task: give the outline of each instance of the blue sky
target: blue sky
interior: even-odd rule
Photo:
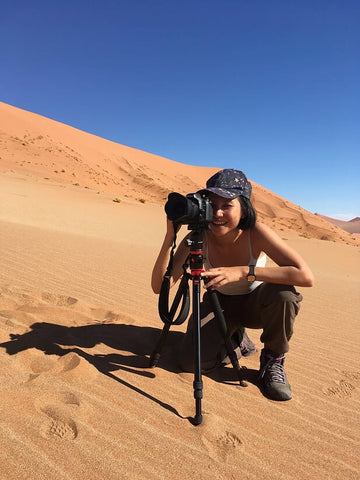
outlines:
[[[0,99],[6,103],[43,115],[111,140],[187,164],[241,169],[254,181],[310,211],[348,220],[360,214],[359,178],[360,174],[360,2],[356,0],[111,0],[36,0],[30,1],[2,0],[0,21]]]

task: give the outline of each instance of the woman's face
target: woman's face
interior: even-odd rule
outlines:
[[[226,234],[235,229],[237,229],[241,218],[241,206],[239,198],[232,199],[228,199],[218,196],[214,194],[208,194],[213,208],[213,217],[211,225],[211,230],[215,236],[221,236]]]

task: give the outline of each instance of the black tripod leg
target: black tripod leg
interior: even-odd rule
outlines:
[[[149,364],[150,367],[156,367],[158,364],[160,357],[161,351],[164,345],[170,328],[170,324],[164,324],[162,331],[157,344],[155,348],[150,357]]]
[[[201,328],[200,309],[200,277],[198,277],[193,279],[193,316],[194,322],[195,344],[195,366],[193,387],[194,389],[194,396],[196,404],[196,411],[194,419],[194,424],[197,425],[201,424],[202,420],[201,402],[203,395],[203,387],[201,367],[201,351],[200,332]]]
[[[172,305],[169,311],[166,316],[168,321],[164,322],[164,326],[157,344],[153,352],[150,357],[149,366],[152,367],[157,367],[160,357],[161,351],[165,343],[171,324],[180,324],[184,321],[188,314],[189,304],[188,285],[187,278],[185,274],[182,279],[178,290],[176,294]],[[183,299],[183,304],[178,318],[174,321],[174,317],[180,303],[181,299]]]
[[[212,291],[208,290],[209,295],[213,306],[214,312],[215,317],[217,321],[222,334],[227,352],[230,359],[233,367],[236,373],[241,386],[245,387],[247,385],[242,378],[242,374],[238,359],[233,347],[226,322],[224,317],[218,297],[216,291]]]

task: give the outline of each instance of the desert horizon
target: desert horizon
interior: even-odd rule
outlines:
[[[315,274],[315,287],[298,289],[304,297],[285,367],[293,390],[293,400],[280,403],[265,398],[256,383],[261,346],[259,330],[248,331],[258,350],[253,356],[240,359],[247,388],[240,387],[230,366],[204,376],[203,423],[195,428],[190,421],[194,414],[193,375],[180,371],[173,357],[187,324],[171,328],[158,368],[149,368],[149,358],[163,326],[158,314],[157,296],[150,290],[151,271],[165,232],[164,202],[171,190],[186,194],[200,188],[217,169],[190,166],[111,142],[33,113],[0,102],[0,213],[2,268],[0,272],[0,335],[2,420],[0,477],[6,479],[132,479],[256,479],[353,480],[358,478],[360,376],[359,365],[359,237],[252,182],[257,215],[305,258]]]

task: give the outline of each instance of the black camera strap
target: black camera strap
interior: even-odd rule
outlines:
[[[190,305],[190,298],[188,280],[188,274],[186,270],[187,266],[187,259],[183,267],[184,272],[178,289],[172,304],[169,309],[169,299],[171,275],[173,264],[173,258],[176,246],[176,226],[174,221],[174,226],[175,236],[173,245],[170,253],[170,257],[166,272],[163,278],[158,303],[158,308],[160,317],[163,322],[168,325],[180,325],[185,321],[189,313]],[[175,315],[178,310],[179,304],[182,301],[178,316],[174,319]]]

